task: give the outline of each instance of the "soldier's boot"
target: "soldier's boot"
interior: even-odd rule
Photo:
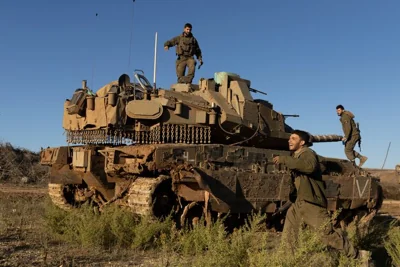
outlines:
[[[187,83],[186,80],[186,76],[183,76],[178,78],[178,83],[182,83],[183,84]]]
[[[372,260],[371,255],[372,253],[369,251],[363,250],[359,250],[358,252],[357,259],[361,265],[358,266],[363,267],[374,267],[375,265],[374,261]]]
[[[360,160],[359,167],[360,167],[367,161],[368,157],[364,156],[360,156]]]

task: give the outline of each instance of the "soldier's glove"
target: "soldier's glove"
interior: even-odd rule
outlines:
[[[199,63],[200,63],[198,67],[199,70],[200,68],[203,64],[202,58],[201,60],[200,58]]]

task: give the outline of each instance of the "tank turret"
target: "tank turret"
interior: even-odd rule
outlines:
[[[173,84],[170,89],[154,89],[143,74],[134,73],[136,82],[131,83],[128,75],[124,74],[119,79],[104,86],[94,94],[86,87],[76,90],[72,99],[66,101],[65,106],[63,127],[67,132],[67,142],[75,144],[79,143],[88,144],[94,143],[115,144],[129,143],[150,144],[170,143],[205,144],[215,143],[285,150],[288,149],[287,141],[292,130],[285,122],[286,116],[274,109],[272,104],[266,100],[254,99],[250,92],[264,92],[251,88],[251,82],[235,74],[223,72],[216,72],[213,78],[200,80],[198,85],[178,84]],[[342,140],[336,135],[314,136],[313,142],[331,142]]]

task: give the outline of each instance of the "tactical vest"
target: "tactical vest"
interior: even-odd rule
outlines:
[[[192,56],[194,55],[195,47],[195,40],[193,36],[191,37],[187,37],[181,36],[177,47],[177,52],[176,52],[178,56]]]

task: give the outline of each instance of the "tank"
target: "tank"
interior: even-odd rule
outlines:
[[[264,93],[251,87],[251,81],[233,73],[217,72],[212,78],[201,78],[197,84],[172,84],[170,88],[157,88],[151,85],[143,73],[135,72],[132,80],[126,73],[94,92],[83,81],[81,88],[76,89],[71,98],[64,102],[63,125],[66,135],[66,146],[48,148],[41,151],[41,164],[51,166],[49,194],[53,202],[61,208],[68,210],[88,201],[101,209],[107,205],[119,205],[128,207],[132,213],[142,216],[151,216],[162,218],[172,213],[178,225],[195,223],[202,218],[208,223],[225,214],[238,217],[255,212],[267,214],[267,225],[281,227],[286,211],[292,200],[293,184],[289,170],[281,165],[275,165],[272,160],[275,155],[290,155],[288,140],[293,129],[285,122],[288,116],[274,109],[272,103],[265,100],[253,98],[253,94]],[[361,214],[365,220],[369,220],[376,214],[382,202],[382,190],[378,179],[365,170],[353,165],[348,160],[325,157],[320,154],[319,158],[327,188],[328,208],[331,212],[340,211],[339,223],[351,221],[354,216]],[[312,142],[340,142],[343,136],[333,135],[311,135]]]

